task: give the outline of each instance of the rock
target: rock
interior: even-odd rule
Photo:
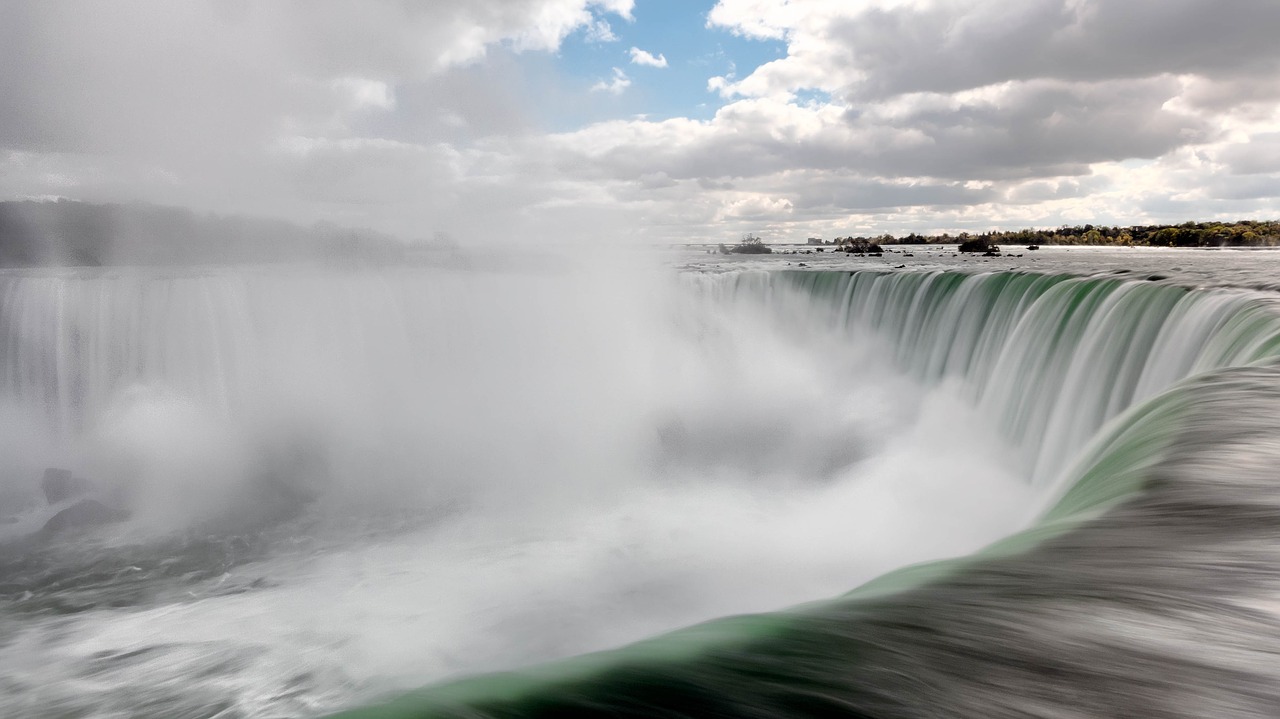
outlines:
[[[94,484],[88,480],[74,475],[70,470],[51,467],[45,470],[41,484],[47,502],[52,505],[96,490]]]
[[[1040,249],[1040,246],[1037,244],[1031,244],[1026,247],[1026,249],[1031,251],[1035,251]]]
[[[838,238],[839,244],[838,249],[850,254],[865,254],[880,253],[884,251],[880,245],[869,240],[849,238]]]
[[[84,499],[60,511],[47,521],[41,530],[41,534],[48,535],[72,528],[96,526],[121,522],[129,518],[129,513],[123,510],[111,508],[94,499]]]

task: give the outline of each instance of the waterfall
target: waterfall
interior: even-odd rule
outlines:
[[[890,342],[897,365],[929,383],[959,379],[967,396],[991,416],[998,430],[1024,453],[1029,476],[1034,483],[1052,482],[1104,423],[1188,376],[1213,369],[1257,363],[1280,353],[1280,304],[1268,294],[1242,290],[1190,291],[1181,287],[1143,282],[1024,273],[965,274],[952,272],[893,273],[862,271],[750,273],[719,280],[732,284],[736,293],[758,297],[775,289],[798,288],[812,299],[835,331],[846,333],[856,342],[870,336]]]
[[[217,657],[226,657],[244,714],[290,714],[366,703],[388,692],[438,682],[371,716],[703,715],[822,715],[838,709],[860,717],[1031,712],[1040,686],[1058,710],[1073,687],[1092,686],[1084,714],[1131,713],[1131,687],[1223,686],[1263,707],[1275,698],[1265,660],[1275,588],[1265,568],[1280,561],[1266,535],[1280,518],[1267,478],[1274,474],[1280,315],[1268,293],[1052,274],[848,271],[651,274],[618,271],[510,272],[260,267],[255,269],[0,271],[0,510],[30,495],[44,466],[62,466],[133,489],[131,533],[102,558],[95,544],[11,545],[33,552],[0,559],[19,579],[2,585],[0,662],[27,656],[41,668],[13,682],[39,682],[67,711],[132,711],[132,686],[148,683],[153,705],[174,715],[227,704]],[[243,516],[264,476],[314,497],[302,519],[229,529],[210,517]],[[1186,714],[1223,712],[1232,697],[1182,697]],[[1160,643],[1201,632],[1210,651],[1188,663],[1185,649]],[[77,692],[84,676],[122,688],[102,697]],[[67,591],[91,607],[60,616]],[[66,578],[92,577],[91,592]],[[154,607],[150,596],[183,597]]]

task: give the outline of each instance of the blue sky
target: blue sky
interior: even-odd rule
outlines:
[[[724,101],[706,85],[712,76],[746,76],[762,64],[786,55],[786,44],[776,40],[747,38],[720,27],[708,27],[707,16],[716,2],[707,0],[637,0],[630,21],[597,11],[597,19],[606,22],[616,39],[602,42],[586,27],[568,36],[555,54],[555,69],[584,93],[581,104],[545,108],[553,131],[571,129],[593,121],[644,116],[654,121],[678,117],[709,119]],[[631,83],[621,94],[589,91],[600,82],[612,82],[617,67]],[[667,59],[665,69],[632,63],[631,51],[633,47]]]
[[[142,201],[209,211],[371,227],[413,239],[445,231],[461,241],[502,242],[515,238],[621,242],[724,241],[751,232],[775,242],[847,235],[1280,217],[1280,2],[1255,0],[978,0],[279,0],[131,0],[104,4],[6,0],[0,11],[0,199],[63,197],[98,202]],[[634,63],[632,47],[665,59],[665,68]]]

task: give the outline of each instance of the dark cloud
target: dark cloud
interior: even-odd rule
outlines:
[[[958,179],[1009,179],[1084,174],[1092,163],[1141,158],[1155,158],[1183,145],[1204,142],[1212,137],[1212,127],[1199,117],[1170,110],[1165,103],[1177,96],[1178,84],[1169,78],[1149,80],[1119,81],[1086,84],[1039,81],[1014,85],[988,99],[964,100],[937,108],[925,106],[898,119],[930,140],[927,146],[911,151],[884,152],[874,159],[877,171]]]
[[[1253,135],[1248,142],[1227,145],[1218,154],[1218,160],[1227,164],[1231,171],[1236,174],[1280,173],[1280,132],[1270,132]]]
[[[1108,189],[1112,183],[1108,178],[1095,176],[1074,178],[1063,178],[1052,180],[1040,180],[1017,184],[1009,188],[1001,198],[1002,202],[1019,205],[1027,205],[1080,198]]]
[[[844,173],[823,174],[802,185],[790,198],[797,212],[801,214],[818,214],[843,215],[915,207],[933,207],[978,205],[998,199],[998,193],[989,186],[966,186],[962,183],[912,183],[896,182],[852,176]]]
[[[1273,175],[1258,175],[1223,177],[1215,179],[1210,189],[1214,199],[1235,201],[1244,200],[1272,200],[1280,195],[1280,176]]]
[[[1280,95],[1280,3],[1270,0],[967,0],[852,4],[838,1],[724,0],[737,7],[716,17],[754,21],[789,44],[789,54],[745,77],[711,121],[603,121],[554,135],[544,132],[572,104],[580,116],[602,117],[614,107],[564,79],[549,51],[606,9],[628,11],[628,0],[475,0],[464,2],[297,0],[120,0],[106,4],[61,0],[11,0],[0,9],[0,198],[63,195],[98,201],[140,199],[212,210],[368,225],[414,237],[445,229],[461,239],[542,232],[555,236],[597,233],[611,215],[625,231],[665,238],[720,232],[717,223],[808,224],[899,221],[908,227],[938,227],[926,214],[959,224],[1002,213],[1051,220],[1105,201],[1112,212],[1156,212],[1138,203],[1161,194],[1214,211],[1276,207],[1274,177],[1280,170],[1280,134],[1275,131]]]
[[[1168,109],[1167,102],[1176,97],[1180,86],[1172,77],[1087,84],[1044,81],[1017,84],[986,96],[960,100],[939,96],[922,96],[897,107],[847,114],[846,121],[788,131],[787,122],[823,122],[814,118],[796,118],[769,101],[745,102],[718,115],[710,131],[672,138],[661,132],[640,141],[619,143],[605,152],[571,157],[577,149],[570,144],[559,161],[563,170],[588,178],[633,179],[661,172],[675,179],[730,179],[755,178],[793,170],[855,171],[875,177],[929,177],[950,180],[1003,180],[1087,174],[1092,163],[1155,158],[1184,145],[1208,141],[1214,130],[1200,117]]]
[[[1280,43],[1275,42],[1275,28],[1280,27],[1280,4],[1266,0],[1021,0],[1017,2],[971,2],[933,4],[921,9],[908,5],[889,10],[874,9],[840,21],[830,29],[830,39],[847,47],[866,80],[849,87],[850,98],[866,99],[912,92],[955,92],[1007,81],[1043,78],[1078,81],[1149,77],[1165,74],[1194,74],[1221,80],[1258,74],[1280,60]]]

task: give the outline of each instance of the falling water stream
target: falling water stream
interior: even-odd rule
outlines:
[[[973,636],[946,633],[967,601],[973,626],[1022,621],[1001,593],[1033,579],[1012,566],[1072,541],[1151,495],[1156,473],[1179,492],[1209,485],[1159,472],[1172,465],[1185,472],[1227,441],[1202,446],[1205,422],[1243,445],[1227,461],[1259,469],[1272,457],[1222,406],[1250,407],[1255,424],[1272,415],[1268,363],[1280,350],[1280,317],[1268,292],[1044,272],[889,271],[852,265],[820,271],[763,269],[498,271],[273,267],[0,272],[0,710],[5,716],[312,717],[435,684],[385,711],[465,716],[597,711],[636,715],[821,713],[834,701],[861,716],[918,716],[924,701],[963,715],[978,694],[941,681],[955,657],[886,618],[913,606],[919,625],[983,658]],[[128,519],[52,532],[40,480],[47,467],[67,468]],[[1079,636],[1070,592],[1101,576],[1082,564],[1045,636]],[[1129,556],[1156,531],[1133,519],[1117,556],[1141,579],[1145,558]],[[890,577],[841,599],[847,591],[908,564],[970,557]],[[1271,694],[1254,692],[1235,707],[1266,706]]]

